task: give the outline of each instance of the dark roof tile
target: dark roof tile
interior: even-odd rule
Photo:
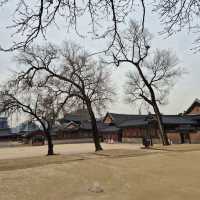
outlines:
[[[129,120],[120,124],[119,123],[119,127],[123,128],[128,127],[134,127],[132,126],[137,127],[139,126],[140,127],[143,126],[141,127],[148,125],[148,121],[144,119],[137,119],[133,120]]]
[[[166,124],[172,125],[181,124],[191,124],[196,125],[197,123],[196,121],[191,118],[182,116],[172,115],[164,115],[163,117],[162,115],[163,123]]]
[[[111,117],[112,118],[115,125],[118,125],[124,122],[131,120],[139,120],[139,119],[143,120],[149,115],[138,115],[122,114],[112,113],[108,113]]]
[[[100,121],[97,122],[97,127],[100,132],[117,132],[121,130],[121,129],[113,125],[109,125],[104,123]],[[81,122],[80,129],[85,130],[92,130],[92,127],[91,122],[83,122],[82,124]]]
[[[156,115],[130,115],[124,114],[108,113],[111,117],[113,120],[113,124],[114,124],[118,127],[129,127],[146,126],[148,123],[148,118]],[[197,120],[200,120],[200,115],[195,117],[193,116],[188,116],[170,115],[162,115],[163,123],[166,125],[189,124],[193,125],[197,125]]]
[[[190,106],[185,112],[185,114],[186,114],[190,113],[194,106],[196,105],[200,105],[200,99],[196,98]]]

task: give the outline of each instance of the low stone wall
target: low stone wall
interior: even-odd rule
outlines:
[[[199,131],[195,133],[190,133],[190,137],[191,143],[196,144],[200,143],[200,131]]]
[[[54,144],[69,144],[84,143],[92,143],[93,141],[93,139],[91,138],[81,138],[79,139],[68,139],[54,140],[53,141]],[[47,141],[44,142],[47,143]]]
[[[122,143],[129,143],[142,144],[142,138],[122,138]],[[161,142],[159,138],[153,138],[152,140],[153,144],[160,144]]]
[[[142,144],[142,138],[122,138],[122,143],[129,143]]]
[[[153,144],[161,144],[162,143],[159,138],[153,138],[152,140]]]
[[[181,142],[181,138],[180,133],[176,132],[178,133],[167,133],[168,139],[169,139],[171,140],[173,144],[180,144]],[[192,133],[189,133],[191,143],[195,144],[196,142],[196,144],[200,143],[200,131]]]

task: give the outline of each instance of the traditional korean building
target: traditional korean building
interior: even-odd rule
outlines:
[[[133,115],[113,113],[108,112],[102,120],[97,120],[97,125],[101,141],[111,143],[123,142],[124,143],[142,143],[142,138],[149,138],[152,143],[161,143],[159,136],[159,132],[155,115],[151,114],[143,115]],[[173,143],[200,143],[200,100],[196,99],[192,104],[183,114],[175,115],[161,115],[164,127],[164,129],[167,134],[169,140]],[[82,111],[78,113],[69,113],[64,116],[64,118],[60,119],[53,128],[51,132],[54,140],[65,140],[66,143],[71,143],[92,142],[93,140],[92,128],[90,120],[87,111]],[[40,134],[34,127],[33,131],[31,125],[23,124],[24,128],[19,133],[28,136],[34,136]]]
[[[196,116],[200,115],[200,99],[195,99],[194,101],[184,113],[186,115],[198,115]]]
[[[8,125],[8,122],[6,117],[0,117],[0,141],[5,140],[11,140],[15,138],[15,136],[16,135],[12,134],[11,130]]]
[[[43,132],[40,128],[35,122],[30,120],[27,120],[19,124],[14,128],[12,128],[12,134],[16,135],[16,137],[17,141],[21,141],[26,144],[34,144],[34,141],[36,137],[40,137],[43,136],[44,138],[44,134]]]
[[[124,142],[137,143],[141,143],[143,137],[149,137],[152,141],[152,143],[160,143],[159,133],[157,124],[154,115],[132,115],[112,113],[107,113],[103,121],[105,123],[116,127],[120,129],[118,137],[121,137],[121,141]],[[169,139],[172,143],[200,143],[200,100],[196,99],[192,104],[185,112],[184,114],[178,115],[162,115],[162,119],[164,127],[165,132],[166,132]]]
[[[72,142],[92,142],[93,140],[92,127],[91,122],[86,116],[86,118],[82,116],[75,114],[77,115],[71,114],[67,114],[64,118],[59,120],[60,125],[57,125],[57,126],[54,130],[55,133],[56,131],[56,135],[55,139],[66,139]],[[121,141],[118,136],[120,131],[121,131],[118,127],[114,126],[111,126],[105,123],[104,124],[102,120],[97,120],[97,126],[99,133],[101,141],[110,141],[111,139],[117,141],[117,142],[121,142]]]

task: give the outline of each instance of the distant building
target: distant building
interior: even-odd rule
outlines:
[[[59,120],[60,125],[56,125],[58,126],[53,130],[54,134],[54,139],[65,139],[72,142],[92,142],[93,140],[92,127],[91,122],[88,115],[69,113],[70,114],[66,114],[64,118]],[[118,138],[118,134],[119,128],[118,128],[114,126],[113,127],[104,123],[100,120],[97,120],[97,127],[99,132],[100,138],[102,141],[107,139],[108,138]]]
[[[75,111],[70,113],[65,113],[63,118],[59,120],[59,122],[64,123],[68,123],[73,121],[74,122],[80,124],[80,122],[85,121],[91,120],[90,119],[90,117],[88,111],[85,109],[79,109]]]
[[[11,133],[11,129],[9,128],[7,118],[5,117],[0,117],[0,141],[3,140],[9,140],[14,138],[15,136],[15,135]]]
[[[97,125],[99,133],[101,140],[105,142],[109,142],[142,143],[143,138],[147,137],[154,143],[160,143],[159,132],[157,122],[155,116],[151,114],[145,115],[132,115],[113,113],[107,113],[102,121],[97,121]],[[196,99],[183,115],[162,115],[163,122],[165,131],[169,139],[173,143],[200,143],[200,101]],[[63,119],[59,120],[60,124],[55,130],[55,138],[60,139],[66,139],[69,141],[92,141],[92,130],[91,123],[89,119],[88,115],[83,115],[79,113],[70,113],[65,115]]]
[[[160,143],[159,132],[155,117],[154,115],[130,115],[122,114],[108,113],[104,119],[104,123],[120,128],[121,132],[120,136],[123,143],[124,142],[137,143],[141,143],[143,137],[149,137],[152,141],[152,143]],[[169,139],[174,143],[200,143],[200,132],[199,130],[200,124],[198,120],[200,120],[200,116],[191,116],[183,115],[185,116],[171,115],[162,115],[162,118],[165,131],[167,134]]]
[[[151,139],[153,143],[160,143],[159,132],[155,117],[154,115],[131,115],[111,113],[107,113],[103,121],[107,124],[120,128],[121,134],[117,137],[121,137],[122,142],[142,143],[142,138],[147,137]],[[166,132],[169,139],[172,143],[200,143],[200,100],[196,99],[183,115],[162,115],[162,119],[164,127],[165,132]]]
[[[12,130],[13,133],[20,136],[22,135],[31,133],[31,132],[40,130],[40,128],[35,122],[28,120],[26,121],[25,121],[19,124],[14,128]]]
[[[191,105],[185,112],[185,114],[190,115],[200,115],[200,100],[199,99],[195,99],[193,103]]]
[[[112,143],[118,142],[129,143],[142,143],[142,138],[149,138],[152,143],[160,143],[159,131],[156,118],[153,114],[142,115],[140,114],[136,115],[132,114],[132,115],[113,113],[108,112],[102,120],[97,120],[97,126],[99,133],[101,141]],[[200,100],[196,99],[188,109],[183,114],[173,115],[162,115],[162,118],[165,132],[166,132],[169,140],[173,143],[200,143]],[[52,136],[54,140],[65,140],[65,142],[69,143],[92,142],[93,140],[92,125],[88,114],[86,110],[80,110],[77,112],[65,114],[64,118],[60,119],[56,124],[51,131]],[[38,126],[33,122],[28,121],[17,126],[14,133],[18,136],[22,136],[27,139],[26,142],[32,142],[35,136],[45,136]],[[2,118],[1,126],[5,128],[0,129],[5,132],[9,136],[9,129],[6,122],[7,118]]]

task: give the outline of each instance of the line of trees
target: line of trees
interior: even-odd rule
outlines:
[[[53,155],[54,153],[53,148],[53,144],[51,134],[51,130],[59,116],[59,114],[69,97],[62,98],[57,92],[52,90],[51,87],[41,87],[35,83],[31,83],[26,80],[19,82],[17,76],[11,80],[8,81],[5,85],[1,86],[0,97],[0,111],[9,115],[12,115],[16,113],[20,113],[22,114],[26,113],[30,118],[31,116],[31,121],[37,121],[40,125],[47,139],[48,143],[48,155]]]
[[[17,63],[23,66],[23,70],[16,73],[6,84],[1,87],[0,98],[0,104],[1,112],[7,112],[10,114],[21,111],[29,114],[33,119],[38,121],[47,137],[48,145],[48,155],[54,155],[51,133],[52,128],[55,124],[62,110],[70,110],[75,105],[82,103],[86,106],[91,122],[95,147],[95,151],[102,150],[94,111],[100,112],[101,110],[106,108],[107,104],[111,102],[114,94],[111,79],[111,74],[105,67],[106,62],[98,62],[91,58],[84,49],[73,43],[65,42],[64,48],[59,48],[51,44],[43,46],[32,46],[24,50],[19,52],[15,59]],[[166,97],[175,79],[182,74],[177,65],[177,58],[170,51],[162,50],[155,51],[153,58],[149,57],[149,50],[150,34],[146,31],[142,31],[140,26],[136,23],[132,21],[128,30],[123,32],[124,38],[114,44],[107,57],[112,60],[111,62],[118,66],[122,63],[129,63],[134,66],[134,70],[128,74],[126,94],[130,102],[134,102],[142,99],[152,107],[155,113],[160,132],[160,136],[164,145],[169,145],[168,140],[163,128],[162,119],[158,104],[162,104]]]
[[[67,43],[67,41],[62,49],[61,49],[51,44],[44,46],[32,46],[24,51],[20,51],[16,59],[17,62],[23,66],[23,70],[19,72],[1,88],[0,101],[1,112],[6,112],[11,113],[22,111],[29,114],[40,123],[46,135],[48,143],[48,155],[53,155],[53,146],[51,136],[51,130],[59,116],[59,114],[63,109],[68,111],[81,102],[85,105],[89,114],[91,122],[95,147],[95,151],[102,150],[94,110],[98,112],[105,108],[108,103],[112,101],[112,97],[114,93],[110,77],[111,77],[111,73],[107,71],[103,63],[95,61],[89,57],[87,53],[80,47],[72,43]]]
[[[171,35],[187,28],[190,30],[194,30],[194,34],[197,36],[195,42],[197,45],[195,50],[199,50],[199,44],[200,40],[199,33],[199,16],[200,5],[198,0],[155,0],[152,6],[149,6],[149,1],[148,3],[143,0],[122,0],[118,1],[110,0],[88,0],[84,1],[72,0],[49,0],[31,1],[17,0],[13,1],[9,0],[0,0],[0,8],[7,9],[13,17],[11,24],[6,25],[9,29],[13,30],[12,37],[14,40],[11,46],[7,47],[1,47],[0,49],[6,51],[12,51],[21,48],[26,48],[36,39],[41,36],[46,39],[46,34],[52,25],[59,26],[59,20],[64,18],[66,25],[66,31],[73,30],[81,37],[85,37],[86,35],[79,27],[82,22],[88,22],[87,25],[88,31],[85,32],[94,39],[102,39],[109,38],[109,44],[105,51],[109,50],[115,41],[121,37],[119,33],[121,28],[127,23],[130,18],[133,18],[139,20],[143,30],[145,25],[146,12],[159,14],[161,23],[163,26],[163,33]],[[110,34],[112,37],[110,40]]]
[[[163,103],[171,89],[176,78],[182,74],[182,70],[177,67],[177,58],[169,50],[161,50],[151,51],[151,35],[145,28],[145,21],[147,6],[145,1],[141,0],[136,3],[132,0],[121,0],[123,1],[106,0],[100,1],[96,0],[80,2],[75,0],[70,1],[60,0],[36,1],[32,2],[21,0],[16,0],[12,5],[15,13],[13,23],[9,28],[13,29],[16,36],[11,47],[2,47],[0,44],[0,50],[5,51],[19,51],[17,62],[24,66],[24,70],[18,73],[7,85],[12,85],[12,87],[2,87],[1,95],[5,97],[5,101],[1,102],[4,111],[8,110],[12,112],[19,110],[26,112],[20,101],[16,98],[16,106],[7,106],[8,103],[14,100],[6,95],[11,93],[14,97],[19,97],[24,100],[19,94],[23,94],[27,89],[26,96],[33,90],[37,92],[44,89],[45,93],[38,100],[53,93],[56,98],[51,100],[49,107],[55,105],[57,101],[61,101],[57,107],[58,112],[64,107],[74,103],[81,102],[85,104],[90,115],[93,131],[96,152],[101,149],[94,110],[100,111],[112,98],[113,90],[110,84],[110,73],[104,69],[105,62],[95,62],[82,48],[74,44],[66,43],[64,48],[60,49],[51,44],[44,46],[36,46],[31,44],[41,35],[45,38],[49,27],[53,24],[57,24],[57,19],[61,17],[66,19],[66,23],[69,29],[73,27],[78,36],[82,36],[79,27],[81,20],[88,21],[88,25],[92,38],[97,39],[107,39],[108,43],[107,47],[100,52],[109,62],[118,66],[125,63],[133,66],[133,72],[129,73],[128,77],[126,93],[130,102],[134,102],[141,99],[151,106],[155,113],[158,123],[161,137],[163,144],[168,145],[168,141],[162,125],[162,119],[158,105]],[[178,0],[174,2],[173,0],[160,0],[155,2],[155,6],[153,11],[160,13],[161,17],[165,25],[164,31],[170,35],[174,33],[178,26],[180,31],[185,25],[189,25],[193,23],[194,16],[198,19],[199,5],[196,1],[186,0]],[[133,21],[127,23],[131,15],[133,16],[136,4],[140,6],[139,24]],[[49,131],[58,116],[57,111],[49,126],[48,122],[44,122],[45,128]],[[3,0],[0,3],[0,8],[12,2]],[[50,137],[49,142],[49,148],[53,147]],[[49,154],[53,154],[53,150],[49,150]],[[21,92],[21,87],[26,89]],[[47,114],[48,117],[53,114]]]
[[[108,55],[110,59],[110,63],[114,63],[117,67],[124,63],[133,66],[133,70],[127,75],[128,79],[126,85],[126,93],[128,101],[132,103],[136,101],[144,100],[149,106],[151,106],[155,114],[160,134],[160,138],[162,139],[163,145],[169,145],[168,139],[166,134],[164,130],[161,113],[158,105],[163,104],[171,88],[177,77],[179,77],[183,72],[181,68],[177,67],[178,61],[177,57],[169,50],[157,50],[151,53],[151,34],[137,23],[133,21],[130,21],[129,27],[122,32],[121,35],[120,40],[116,40],[111,49]]]

